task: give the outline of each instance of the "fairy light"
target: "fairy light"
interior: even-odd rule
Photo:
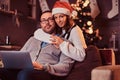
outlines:
[[[89,27],[89,32],[87,33],[92,34],[93,32],[93,31],[92,27]]]
[[[89,0],[86,0],[83,5],[85,7],[87,7],[89,3]]]
[[[72,17],[81,28],[83,31],[85,38],[85,39],[88,45],[90,42],[90,44],[93,43],[93,44],[97,42],[93,42],[97,40],[94,39],[97,38],[93,25],[93,21],[91,20],[93,20],[91,16],[91,12],[89,4],[90,4],[90,1],[88,0],[77,0],[75,4],[71,4],[72,8],[77,12],[73,12],[74,15],[71,15],[74,17]]]
[[[93,24],[92,23],[91,21],[87,21],[87,25],[89,26]]]

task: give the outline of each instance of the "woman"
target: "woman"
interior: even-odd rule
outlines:
[[[68,56],[77,61],[81,61],[80,62],[84,60],[85,56],[85,49],[87,48],[84,38],[82,31],[79,26],[77,26],[71,18],[72,9],[70,5],[71,4],[66,3],[68,2],[56,1],[52,10],[52,14],[54,18],[57,25],[62,29],[62,33],[60,37],[56,36],[52,35],[54,36],[51,36],[52,40],[51,39],[52,43],[53,44],[57,47],[60,48],[61,51],[67,56]],[[64,38],[61,38],[62,37]]]

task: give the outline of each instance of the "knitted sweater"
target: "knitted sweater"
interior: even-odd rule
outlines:
[[[80,62],[84,60],[86,53],[85,55],[85,50],[87,47],[87,45],[86,45],[84,37],[82,31],[79,26],[78,27],[77,25],[73,27],[70,33],[71,34],[67,34],[66,33],[65,38],[69,35],[68,41],[65,40],[64,42],[60,44],[60,49],[62,52],[64,54],[69,57],[70,57],[75,60],[77,61],[81,61]]]
[[[30,54],[32,61],[33,61],[37,60],[36,61],[44,66],[46,71],[47,71],[51,74],[59,76],[64,76],[68,75],[68,74],[70,71],[74,62],[75,61],[61,53],[61,51],[54,46],[50,44],[48,44],[42,48],[41,47],[41,43],[42,43],[41,41],[36,39],[33,37],[31,37],[26,43],[21,50],[22,51],[28,51]]]

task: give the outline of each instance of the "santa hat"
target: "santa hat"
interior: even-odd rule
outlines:
[[[59,13],[62,13],[67,15],[71,15],[71,14],[73,10],[71,6],[68,2],[62,1],[56,1],[56,2],[53,7],[52,11],[52,15]]]

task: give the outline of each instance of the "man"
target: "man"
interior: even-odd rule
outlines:
[[[56,28],[55,23],[52,16],[52,13],[48,11],[44,12],[41,16],[40,21],[41,29],[38,29],[35,33],[35,34],[39,33],[39,31],[43,33],[43,34],[38,35],[41,40],[36,39],[36,37],[32,37],[29,39],[21,50],[22,51],[27,51],[29,52],[33,62],[33,65],[35,69],[33,70],[26,70],[28,69],[23,70],[18,73],[18,80],[34,80],[32,79],[38,80],[36,79],[43,80],[50,80],[52,79],[52,75],[57,76],[67,76],[70,71],[72,66],[74,62],[71,58],[68,57],[61,53],[61,51],[53,45],[49,43],[48,44],[46,40],[45,41],[44,43],[44,39],[48,39],[47,38],[47,36],[43,36],[44,34],[49,35],[49,34],[54,35],[58,34],[57,27]],[[37,78],[37,79],[34,78],[38,77]]]

